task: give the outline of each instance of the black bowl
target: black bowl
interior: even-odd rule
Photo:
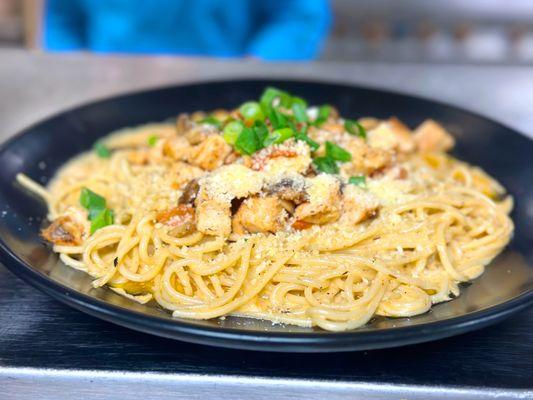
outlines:
[[[0,178],[0,249],[1,261],[16,275],[57,299],[89,314],[120,325],[161,336],[198,343],[246,349],[309,352],[340,351],[382,348],[427,341],[454,335],[487,326],[525,308],[533,302],[533,162],[533,142],[510,129],[486,118],[446,105],[410,96],[378,90],[314,82],[249,80],[201,83],[135,93],[100,101],[65,112],[32,126],[2,145],[0,149],[0,163],[2,170]],[[248,99],[257,98],[264,87],[270,85],[282,88],[306,98],[313,104],[330,103],[335,105],[343,115],[354,117],[366,116],[387,117],[394,115],[413,127],[429,117],[444,124],[457,138],[456,156],[482,167],[501,182],[515,196],[516,206],[512,216],[516,224],[514,239],[509,246],[472,285],[464,288],[460,297],[452,301],[437,305],[428,313],[412,318],[376,318],[364,327],[349,332],[337,333],[280,325],[273,325],[268,322],[234,318],[206,321],[192,321],[172,318],[168,313],[156,307],[134,303],[105,288],[93,289],[89,276],[64,266],[39,237],[39,231],[46,212],[44,204],[13,181],[19,171],[45,184],[60,166],[73,156],[90,148],[96,139],[118,128],[167,119],[181,112],[233,107]]]

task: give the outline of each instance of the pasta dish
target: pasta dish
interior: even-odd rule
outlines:
[[[479,168],[447,155],[455,139],[437,121],[427,120],[413,130],[394,117],[384,120],[369,117],[346,119],[331,105],[311,106],[305,100],[275,88],[266,88],[259,100],[246,102],[235,109],[181,114],[174,122],[149,124],[115,131],[96,143],[93,150],[71,159],[45,188],[21,173],[17,181],[47,201],[50,224],[41,234],[65,264],[93,276],[93,287],[104,286],[139,303],[153,302],[179,318],[198,319],[245,317],[339,332],[360,327],[375,316],[408,317],[427,312],[432,305],[459,296],[460,283],[475,279],[510,240],[514,226],[509,217],[513,202],[501,185]]]

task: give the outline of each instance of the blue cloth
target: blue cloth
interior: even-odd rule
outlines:
[[[53,51],[64,51],[84,49],[97,52],[147,53],[221,56],[225,57],[254,56],[269,60],[304,60],[316,57],[331,25],[331,13],[328,0],[110,0],[47,0],[44,29],[44,48]]]

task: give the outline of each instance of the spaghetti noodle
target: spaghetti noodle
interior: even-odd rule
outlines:
[[[42,232],[65,264],[92,275],[95,287],[106,286],[139,303],[155,302],[178,318],[207,319],[232,315],[336,331],[358,328],[375,316],[406,317],[427,312],[432,305],[459,295],[458,284],[476,278],[509,241],[514,227],[508,215],[512,207],[512,198],[504,196],[504,189],[482,170],[450,157],[445,151],[453,146],[453,138],[435,121],[427,121],[413,131],[394,118],[383,121],[367,117],[357,121],[341,118],[331,106],[309,107],[303,100],[269,87],[259,102],[247,102],[237,110],[179,116],[176,124],[152,124],[116,132],[98,143],[95,151],[78,156],[61,169],[46,189],[21,174],[18,182],[40,195],[48,203],[50,226]]]

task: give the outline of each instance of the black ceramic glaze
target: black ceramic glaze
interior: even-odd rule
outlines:
[[[356,350],[391,347],[437,339],[477,329],[497,322],[533,303],[533,189],[530,184],[533,180],[533,142],[510,129],[486,118],[450,106],[419,98],[384,91],[339,85],[298,81],[266,81],[254,80],[213,82],[159,89],[116,97],[70,110],[30,127],[4,144],[0,149],[0,249],[1,261],[16,275],[57,299],[91,315],[134,329],[165,337],[211,345],[256,350],[314,352]],[[93,289],[87,275],[64,266],[39,237],[39,230],[46,213],[45,205],[14,182],[15,173],[22,172],[45,184],[62,164],[75,155],[90,148],[96,139],[118,128],[168,119],[182,112],[234,107],[246,100],[257,98],[267,85],[280,87],[307,99],[312,104],[330,103],[335,105],[343,115],[355,118],[363,116],[388,117],[394,115],[413,127],[429,117],[444,124],[455,136],[458,143],[454,152],[457,157],[481,166],[500,181],[515,196],[516,206],[512,216],[516,226],[515,235],[508,249],[489,266],[485,274],[463,289],[460,297],[450,302],[437,305],[424,315],[403,319],[377,318],[364,327],[348,332],[338,333],[273,324],[265,321],[231,318],[223,320],[197,321],[174,319],[166,312],[154,306],[136,304],[104,288]]]

